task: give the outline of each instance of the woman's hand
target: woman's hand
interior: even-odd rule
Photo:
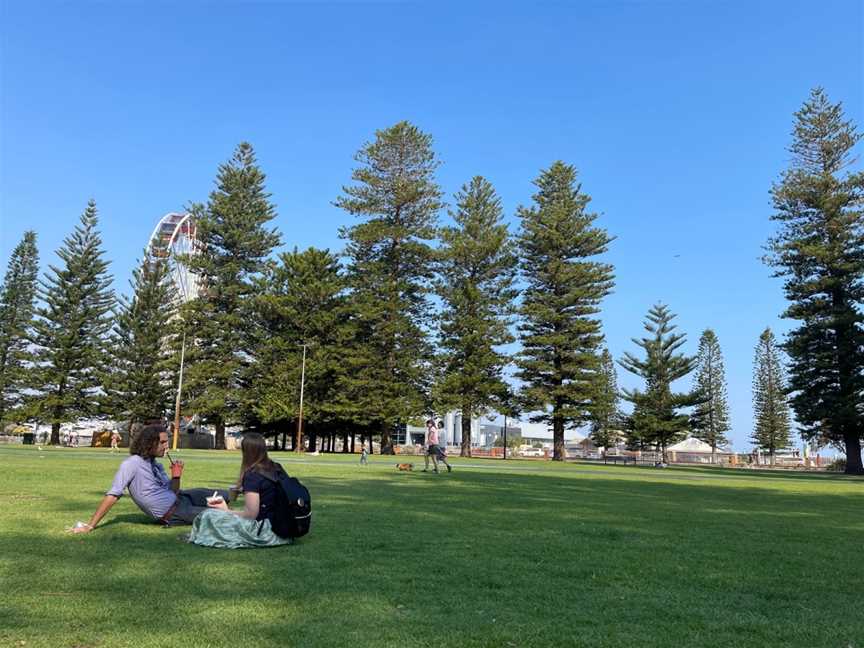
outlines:
[[[208,507],[225,511],[228,511],[229,509],[224,499],[220,498],[215,501],[208,501],[207,504]]]

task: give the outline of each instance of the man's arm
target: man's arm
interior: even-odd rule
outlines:
[[[118,497],[111,495],[105,495],[102,501],[86,526],[71,529],[73,533],[88,533],[93,530],[96,526],[118,500]]]

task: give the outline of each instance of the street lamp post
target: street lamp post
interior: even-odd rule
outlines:
[[[503,436],[504,440],[503,453],[503,457],[505,461],[507,458],[507,417],[505,413],[504,417]]]
[[[185,344],[186,334],[184,330],[182,341],[180,365],[179,371],[177,392],[175,404],[175,414],[173,435],[172,450],[176,451],[178,447],[181,406],[181,397],[183,378],[185,351]]]
[[[302,428],[303,406],[305,379],[305,370],[306,352],[307,344],[302,345],[303,350],[301,374],[300,399],[299,404],[299,414],[295,442],[295,452],[301,452],[301,434]]]

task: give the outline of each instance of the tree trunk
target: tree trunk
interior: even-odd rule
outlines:
[[[461,443],[460,456],[465,457],[471,457],[471,420],[470,413],[463,408],[461,418]]]
[[[566,457],[564,443],[564,424],[562,419],[557,417],[553,419],[553,442],[554,446],[553,457],[553,461],[564,461]]]
[[[354,454],[355,450],[356,433],[352,431],[350,435],[350,453]]]
[[[316,432],[308,433],[308,450],[311,454],[318,451],[318,440]]]
[[[381,429],[381,435],[380,454],[385,455],[391,455],[395,454],[393,446],[390,428],[387,423],[383,423]],[[371,438],[370,440],[370,450],[371,448]]]
[[[60,445],[60,422],[52,422],[50,445]]]
[[[224,450],[226,446],[225,445],[225,425],[224,421],[221,417],[216,420],[215,425],[215,449],[220,450]]]
[[[846,465],[845,474],[859,475],[864,474],[864,466],[862,466],[861,447],[860,437],[858,436],[857,431],[853,429],[851,433],[848,432],[844,434],[844,438],[846,453]]]

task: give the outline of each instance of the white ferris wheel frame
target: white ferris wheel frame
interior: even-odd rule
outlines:
[[[200,289],[198,278],[185,264],[177,258],[178,254],[190,255],[198,252],[196,233],[197,229],[195,222],[191,214],[171,212],[162,217],[155,227],[150,237],[147,248],[148,256],[155,259],[167,259],[170,264],[170,272],[177,296],[182,302],[186,302],[197,297]]]

